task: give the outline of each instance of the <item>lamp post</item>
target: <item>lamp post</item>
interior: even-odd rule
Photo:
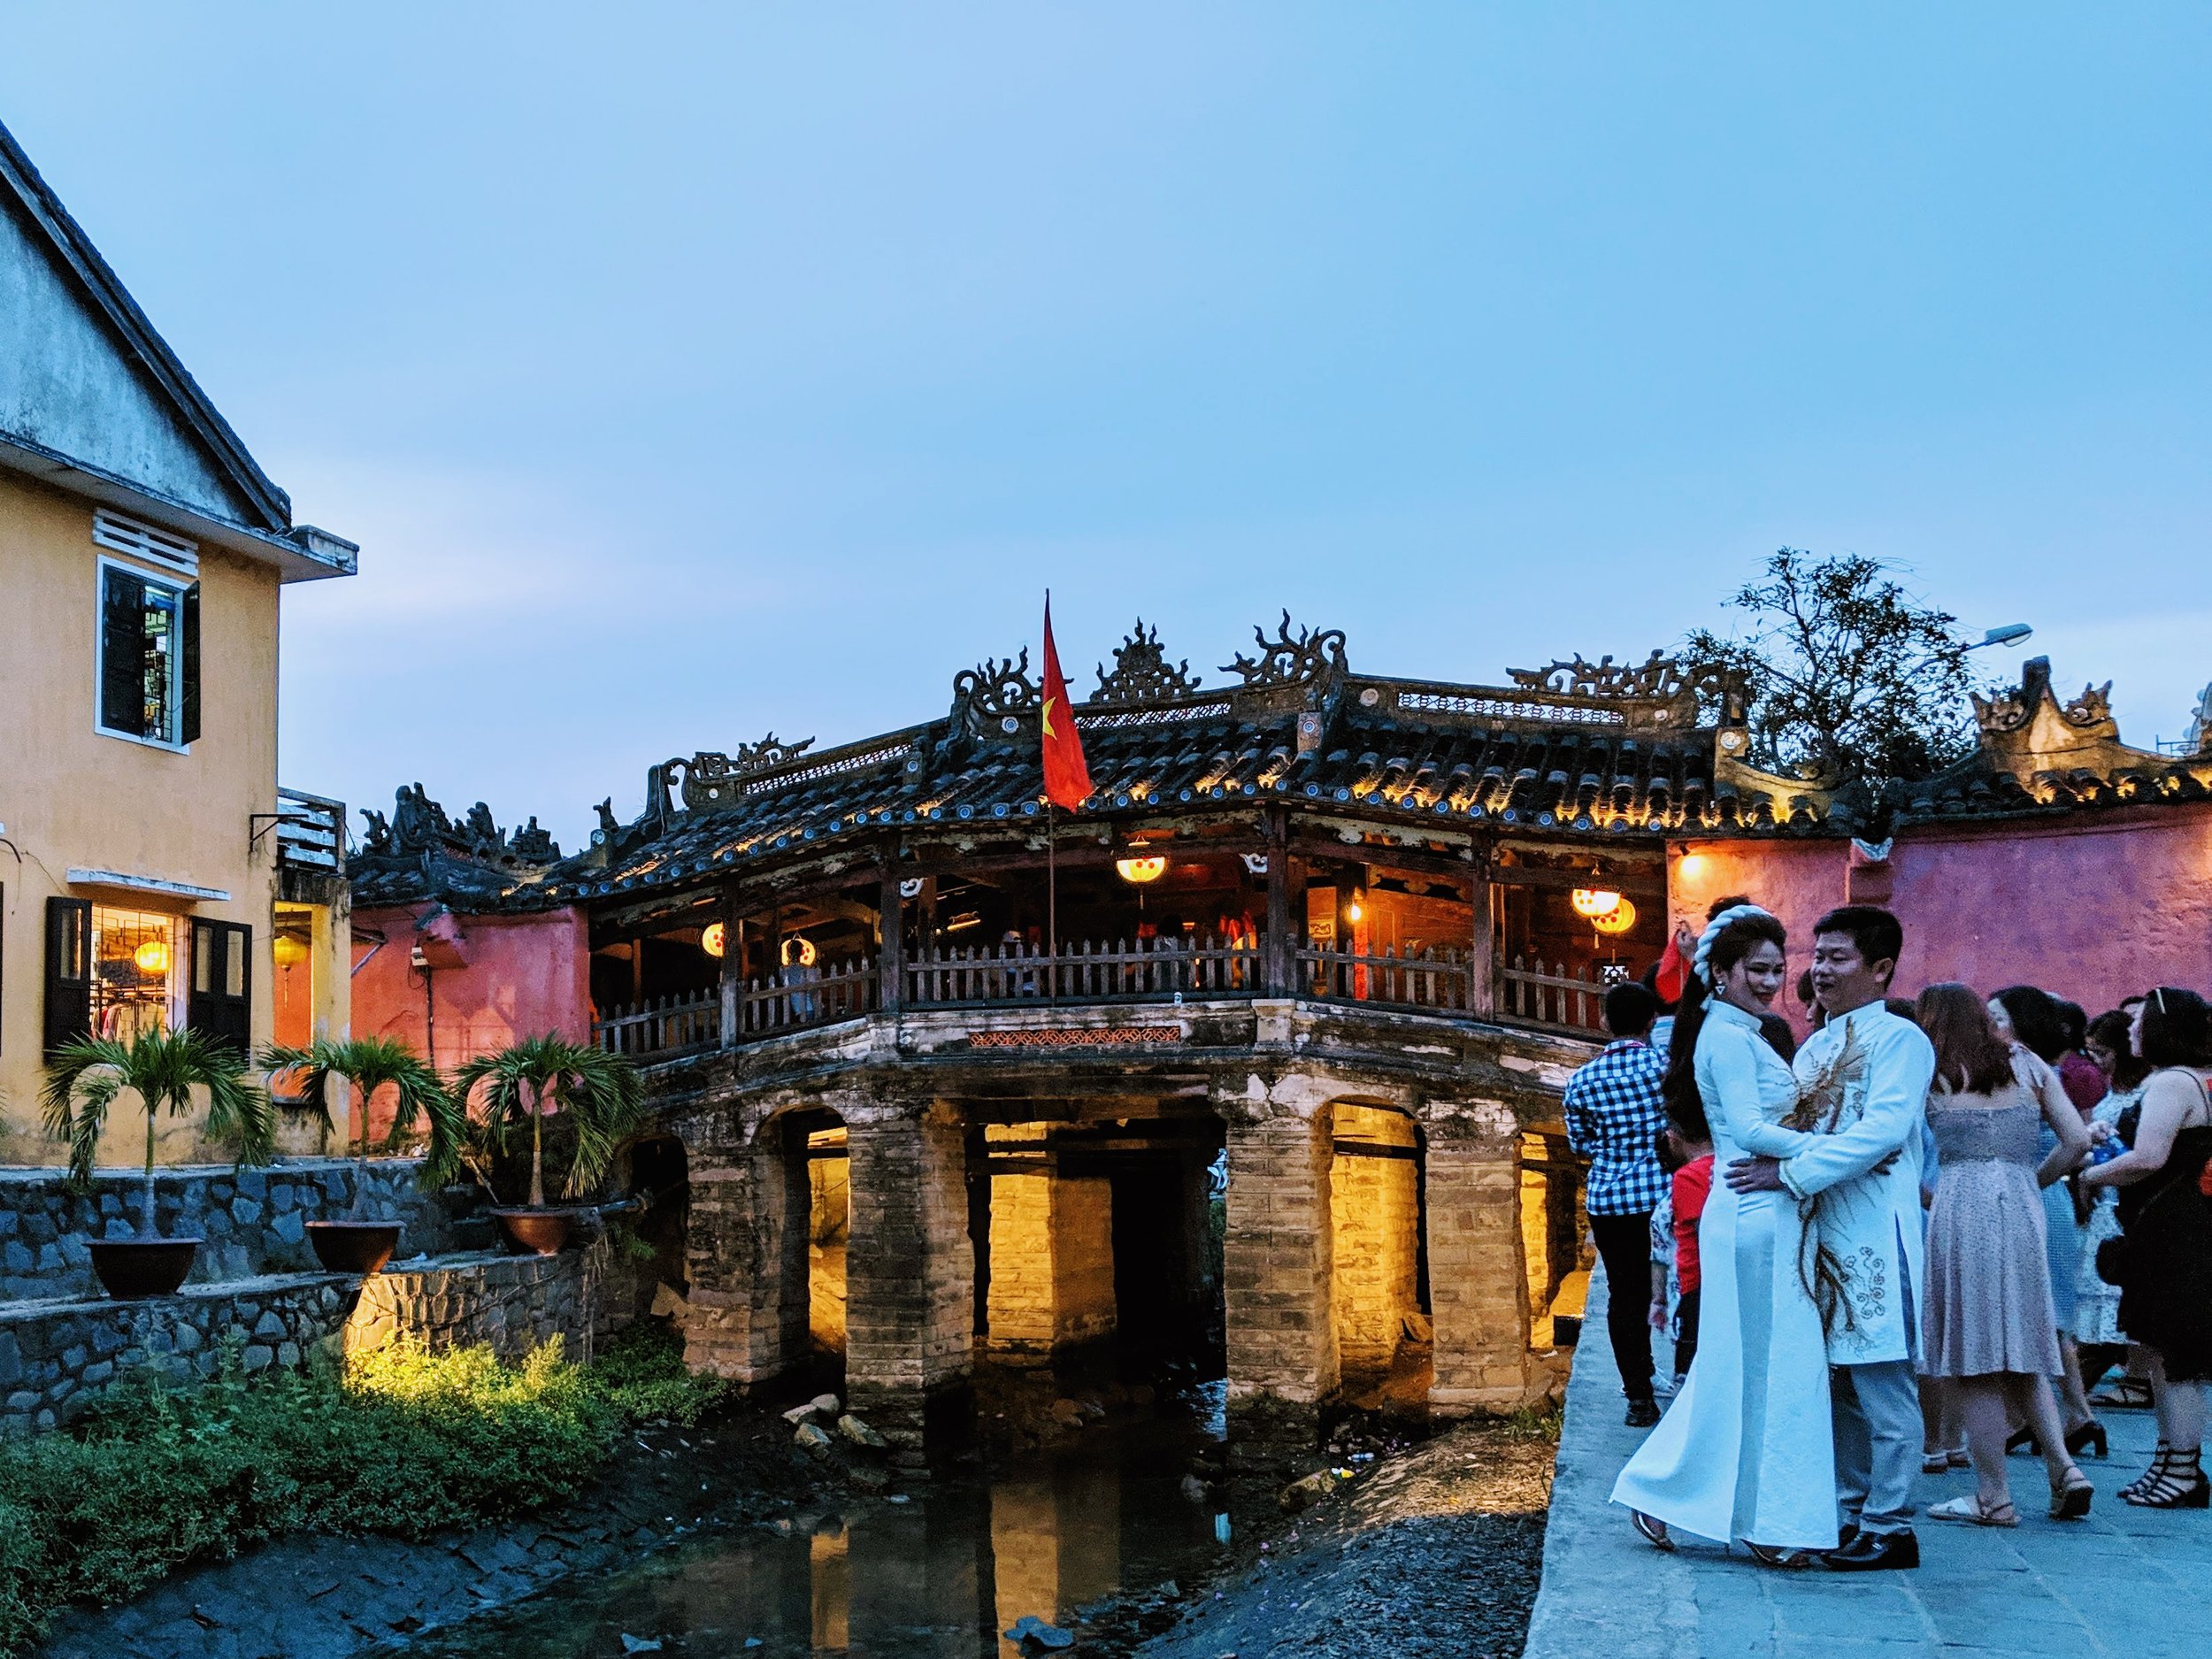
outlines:
[[[2032,626],[2023,623],[2014,623],[1988,629],[1982,639],[1964,647],[1965,651],[1992,646],[2013,647],[2019,645],[2032,635]]]

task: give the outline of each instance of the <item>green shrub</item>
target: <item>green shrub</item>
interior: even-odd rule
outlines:
[[[18,1653],[37,1640],[52,1609],[73,1602],[108,1605],[136,1595],[173,1571],[288,1532],[386,1533],[411,1539],[496,1520],[575,1496],[609,1456],[625,1419],[692,1423],[727,1395],[727,1385],[683,1372],[680,1347],[655,1330],[611,1342],[603,1363],[587,1369],[564,1360],[557,1339],[511,1365],[481,1348],[434,1354],[405,1341],[334,1366],[243,1379],[233,1357],[218,1378],[196,1393],[175,1391],[149,1371],[130,1372],[72,1430],[0,1448],[0,1653]]]

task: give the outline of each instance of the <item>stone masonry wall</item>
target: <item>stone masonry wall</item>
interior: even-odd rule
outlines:
[[[95,1297],[0,1304],[0,1436],[20,1437],[68,1423],[123,1373],[144,1365],[187,1384],[212,1376],[231,1348],[248,1375],[301,1364],[314,1356],[365,1353],[407,1333],[434,1349],[486,1342],[510,1360],[557,1334],[571,1358],[587,1358],[593,1340],[625,1323],[633,1302],[618,1281],[623,1270],[603,1246],[552,1256],[453,1256],[366,1279],[325,1273],[276,1275],[187,1287],[174,1296],[128,1302]]]
[[[1404,1333],[1407,1317],[1418,1313],[1419,1197],[1412,1123],[1401,1114],[1340,1105],[1335,1109],[1337,1141],[1330,1186],[1334,1232],[1333,1291],[1337,1338],[1344,1370],[1371,1372],[1388,1369]]]
[[[157,1227],[169,1236],[200,1236],[204,1241],[193,1265],[192,1283],[207,1284],[319,1269],[305,1234],[306,1221],[345,1218],[352,1201],[356,1171],[351,1160],[308,1158],[257,1169],[201,1166],[158,1170],[156,1183]],[[0,1301],[99,1295],[87,1246],[91,1239],[132,1239],[140,1235],[143,1176],[117,1170],[99,1172],[86,1194],[71,1191],[58,1169],[0,1169]],[[365,1215],[403,1220],[398,1258],[449,1249],[451,1219],[440,1196],[419,1187],[419,1159],[371,1159]]]

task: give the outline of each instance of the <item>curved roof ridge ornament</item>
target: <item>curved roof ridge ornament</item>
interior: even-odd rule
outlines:
[[[954,680],[953,718],[955,725],[979,731],[985,723],[998,724],[1039,710],[1042,700],[1041,687],[1029,674],[1029,659],[1025,645],[1013,659],[986,658],[978,667],[962,671]]]
[[[1236,655],[1232,664],[1221,665],[1221,672],[1238,674],[1244,689],[1302,685],[1333,675],[1340,676],[1349,673],[1346,652],[1346,636],[1341,629],[1302,628],[1294,636],[1289,611],[1283,610],[1278,636],[1271,641],[1259,626],[1254,628],[1256,641],[1262,649],[1256,656]]]
[[[1087,704],[1125,705],[1172,700],[1198,693],[1202,688],[1199,679],[1190,673],[1187,658],[1170,666],[1155,629],[1148,629],[1139,617],[1133,630],[1114,651],[1116,665],[1110,674],[1100,664],[1097,668],[1098,687],[1087,700]]]

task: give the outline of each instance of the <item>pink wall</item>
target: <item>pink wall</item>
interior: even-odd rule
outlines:
[[[2032,983],[2080,1003],[2093,1015],[2157,982],[2174,983],[2212,992],[2212,806],[2178,805],[2081,814],[2061,824],[1921,826],[1900,835],[1892,854],[1887,904],[1905,924],[1906,947],[1895,986],[1905,995],[1937,980],[1957,979],[1986,992],[2016,981]],[[1743,891],[1779,915],[1791,933],[1792,974],[1809,959],[1811,924],[1824,910],[1846,902],[1849,856],[1847,841],[1691,841],[1670,851],[1671,913],[1701,923],[1707,904],[1720,895]],[[1802,1025],[1802,1009],[1786,993],[1785,1010]]]
[[[580,1043],[590,1041],[587,919],[572,908],[545,912],[513,917],[472,916],[445,918],[427,947],[434,963],[427,977],[435,1008],[435,1062],[444,1071],[520,1038],[552,1032]],[[353,912],[352,1031],[356,1035],[396,1037],[427,1053],[426,974],[411,966],[412,947],[427,938],[416,926],[425,906]]]

